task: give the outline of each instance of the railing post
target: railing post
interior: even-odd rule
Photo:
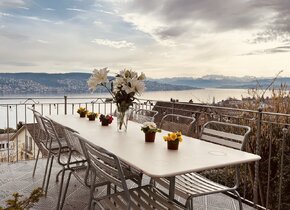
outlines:
[[[7,110],[6,108],[7,114],[6,112],[7,120],[7,135],[8,143],[7,142],[6,147],[8,144],[7,150],[7,161],[9,164],[10,160],[10,156],[9,158],[10,154],[10,140],[9,131],[10,133],[9,124],[9,106],[7,103]]]
[[[67,96],[64,96],[64,114],[67,115]]]
[[[258,109],[258,113],[257,128],[256,145],[256,149],[255,153],[258,155],[260,155],[260,150],[261,132],[262,118],[263,112],[263,108],[261,104],[260,107]],[[255,164],[255,168],[254,185],[253,193],[254,195],[254,204],[257,205],[258,203],[258,189],[259,171],[259,161],[256,161]]]
[[[278,206],[278,210],[282,209],[281,208],[281,203],[282,189],[283,173],[283,169],[284,155],[285,143],[286,137],[288,130],[286,127],[282,129],[283,136],[282,140],[281,157],[280,172],[279,181],[279,195]]]

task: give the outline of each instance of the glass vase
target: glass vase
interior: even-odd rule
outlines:
[[[125,111],[117,111],[117,131],[120,132],[126,132],[127,130],[129,115],[129,111],[127,110]]]

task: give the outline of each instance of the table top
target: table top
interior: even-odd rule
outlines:
[[[163,136],[168,134],[167,130],[160,133],[156,133],[155,143],[149,143],[145,142],[144,134],[141,130],[141,125],[135,122],[129,121],[127,132],[121,133],[117,131],[116,121],[116,117],[110,126],[102,126],[98,120],[94,121],[90,121],[86,118],[81,118],[77,115],[50,115],[49,118],[58,123],[66,126],[78,131],[80,135],[88,141],[101,147],[117,155],[121,160],[134,167],[151,177],[162,177],[173,176],[190,172],[194,172],[231,165],[233,165],[255,161],[260,159],[260,156],[207,142],[189,137],[183,136],[183,140],[179,145],[179,150],[167,150],[167,143],[163,140]]]

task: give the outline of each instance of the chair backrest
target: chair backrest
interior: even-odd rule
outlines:
[[[155,118],[155,117],[158,113],[158,111],[152,110],[143,109],[139,109],[137,110],[132,112],[130,120],[140,123],[149,122],[149,121],[153,122]]]
[[[71,129],[67,127],[63,126],[64,134],[65,134],[65,138],[67,142],[68,147],[72,150],[76,151],[81,154],[81,155],[85,157],[85,154],[84,153],[79,139],[78,136],[74,135],[76,132],[75,132]]]
[[[33,109],[28,109],[31,110],[33,112],[35,119],[38,125],[40,130],[43,132],[45,132],[45,129],[43,123],[41,119],[41,115],[42,117],[43,115],[37,111]]]
[[[236,149],[243,150],[249,134],[251,130],[252,129],[248,126],[240,125],[229,123],[214,121],[209,121],[203,126],[200,139],[203,140],[213,143],[229,147]]]
[[[117,156],[98,146],[89,143],[79,135],[75,134],[77,136],[78,136],[82,147],[89,164],[90,170],[97,176],[101,178],[105,181],[108,181],[120,187],[125,191],[127,199],[128,199],[128,206],[130,202],[130,196],[123,171],[119,160]]]
[[[159,127],[162,129],[167,130],[173,132],[181,131],[183,135],[192,136],[193,134],[194,124],[196,120],[194,117],[185,116],[176,114],[167,114],[161,119]]]
[[[52,121],[49,119],[43,116],[40,116],[40,118],[44,126],[46,132],[50,140],[50,144],[48,145],[47,146],[49,150],[52,143],[53,142],[57,142],[57,143],[61,149],[62,145],[60,141],[59,137]]]

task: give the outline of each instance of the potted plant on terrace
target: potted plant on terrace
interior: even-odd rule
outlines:
[[[86,116],[87,112],[88,112],[86,108],[82,107],[78,107],[80,108],[77,110],[77,113],[79,113],[80,117],[83,118]]]
[[[167,136],[163,136],[164,141],[168,142],[167,143],[167,148],[171,150],[178,150],[179,142],[182,142],[182,133],[180,132],[174,132],[172,133],[168,133],[168,135]]]
[[[93,112],[87,112],[87,117],[90,121],[94,121],[95,119],[98,115],[97,113]]]
[[[156,132],[161,132],[161,129],[157,128],[156,124],[153,122],[144,122],[141,128],[141,129],[145,134],[145,142],[154,142],[155,138]]]
[[[103,126],[107,126],[112,123],[113,119],[113,118],[111,115],[107,115],[101,114],[99,118],[102,125]]]

